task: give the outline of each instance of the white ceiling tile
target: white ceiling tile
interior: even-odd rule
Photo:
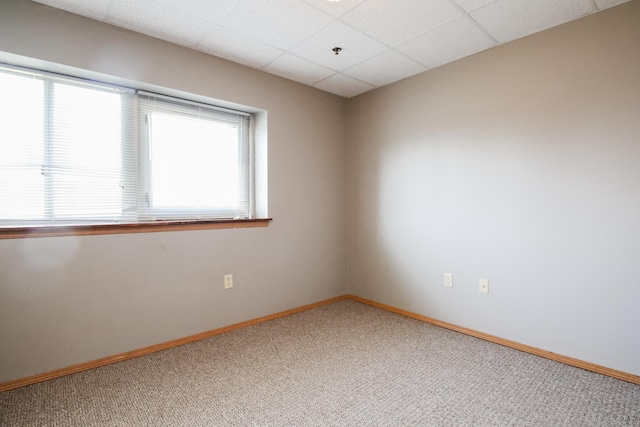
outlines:
[[[630,0],[595,0],[597,8],[601,10],[618,5],[624,3],[628,2]]]
[[[365,83],[359,81],[347,76],[338,73],[313,85],[316,88],[342,96],[349,98],[374,89],[374,87]]]
[[[236,0],[182,0],[179,4],[180,8],[187,14],[195,16],[213,23],[218,23],[236,2]],[[174,0],[156,0],[157,2],[171,6],[175,6],[177,2]]]
[[[387,0],[368,0],[341,19],[354,27],[391,46],[395,45],[416,36],[459,16],[463,13],[448,0],[405,0],[391,3]],[[389,19],[389,14],[393,14],[393,19]]]
[[[49,6],[94,19],[104,21],[106,18],[108,12],[109,0],[86,0],[79,2],[76,0],[33,0],[36,2]]]
[[[462,16],[403,44],[398,46],[397,50],[404,53],[429,68],[435,67],[495,46],[495,42],[489,37],[470,19],[466,16]]]
[[[284,51],[248,38],[232,31],[211,23],[206,35],[198,46],[198,50],[232,61],[255,68],[262,68],[284,53]]]
[[[220,24],[236,32],[243,33],[252,38],[286,50],[295,46],[331,22],[332,18],[328,15],[298,0],[239,0],[220,22]]]
[[[207,29],[211,24],[205,21],[184,13],[181,8],[160,4],[152,0],[111,0],[111,8],[107,20],[112,24],[151,36],[189,47],[195,48],[206,33]]]
[[[263,69],[266,71],[304,84],[311,85],[332,75],[335,71],[290,54],[284,54]]]
[[[472,17],[500,42],[507,42],[569,21],[595,11],[593,0],[499,0],[486,6],[471,12]]]
[[[393,50],[389,50],[381,54],[373,57],[344,71],[343,74],[365,82],[377,87],[392,83],[399,80],[422,72],[428,69],[420,64]]]
[[[484,6],[492,2],[497,1],[495,0],[454,0],[458,5],[468,12]]]
[[[631,0],[344,0],[336,2],[320,0],[32,0],[36,2],[192,48],[242,64],[349,97],[483,50],[587,15]],[[336,57],[331,49],[337,46],[344,50]]]
[[[388,49],[386,46],[355,30],[341,22],[336,21],[299,45],[291,50],[294,54],[334,70],[340,71],[382,52]],[[332,50],[335,46],[343,48],[339,55],[335,55]]]
[[[303,0],[308,4],[317,8],[335,17],[339,17],[343,15],[361,3],[366,0],[346,0],[338,1],[316,0]]]

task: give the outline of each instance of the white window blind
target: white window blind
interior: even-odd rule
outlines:
[[[126,124],[131,121],[131,114],[127,114],[127,104],[131,103],[130,95],[116,89],[61,82],[53,80],[44,113],[49,117],[45,122],[45,133],[47,137],[45,155],[47,160],[43,169],[49,196],[45,206],[46,216],[56,220],[91,220],[122,221],[126,218],[124,207],[133,194],[127,194],[125,183],[129,183],[134,172],[131,167],[134,163],[131,151],[126,148],[132,146],[132,134],[128,130]]]
[[[192,220],[230,218],[250,218],[252,210],[252,176],[251,115],[148,93],[135,94],[132,90],[60,76],[0,66],[0,209],[0,225],[33,224],[131,223],[158,220]]]
[[[11,219],[42,220],[45,215],[45,182],[42,170],[45,158],[44,135],[44,82],[41,78],[4,71],[0,73],[0,141],[0,218],[6,220]]]

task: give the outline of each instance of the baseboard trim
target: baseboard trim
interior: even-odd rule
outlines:
[[[57,378],[76,373],[149,354],[159,351],[202,340],[214,336],[284,317],[326,305],[349,298],[347,295],[340,296],[269,315],[227,326],[178,339],[107,357],[83,363],[78,364],[48,372],[27,377],[6,382],[0,384],[0,392],[2,392],[21,387]]]
[[[352,300],[404,316],[485,340],[491,342],[576,367],[618,379],[640,385],[640,376],[627,373],[527,345],[442,321],[405,310],[353,295],[348,294],[265,316],[212,330],[182,338],[103,358],[11,381],[0,383],[0,392],[6,391],[99,367],[198,341],[229,332],[302,312],[347,299]]]
[[[597,373],[632,383],[640,385],[640,376],[635,375],[602,366],[559,354],[488,334],[464,327],[459,326],[415,313],[353,295],[347,295],[346,298],[356,301],[378,308],[448,329],[508,347],[538,356]]]

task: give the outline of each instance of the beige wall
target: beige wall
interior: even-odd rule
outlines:
[[[635,328],[640,322],[640,262],[640,119],[640,57],[639,2],[632,2],[457,62],[361,96],[349,101],[232,63],[23,0],[1,0],[0,5],[0,58],[25,62],[27,57],[119,78],[197,94],[267,111],[268,119],[268,201],[273,222],[268,228],[0,241],[0,382],[22,377],[178,338],[345,293],[350,292],[446,321],[635,374],[640,374],[640,345]],[[234,273],[236,287],[231,291],[222,290],[222,274]],[[477,293],[478,278],[490,279],[490,295]],[[454,273],[454,289],[442,287],[442,273]]]
[[[634,374],[640,374],[640,308],[640,4],[637,0],[456,62],[350,100],[348,128],[349,229],[349,287],[354,294],[476,330]],[[490,295],[478,293],[478,279],[490,279]],[[444,272],[453,273],[454,288],[443,287]]]
[[[265,110],[268,115],[268,131],[263,123],[261,133],[268,132],[268,212],[273,221],[269,228],[156,233],[147,234],[8,240],[0,240],[0,382],[32,375],[182,337],[346,293],[346,258],[345,254],[346,196],[346,99],[197,52],[23,0],[1,0],[0,5],[0,60],[26,61],[25,57],[101,73],[108,76],[193,93]],[[223,291],[223,274],[234,273],[235,289]]]

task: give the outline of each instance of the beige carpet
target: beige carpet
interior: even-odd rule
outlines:
[[[640,386],[585,371],[400,316],[350,300],[346,300],[298,314],[165,351],[0,394],[0,425],[8,426],[640,426]]]

